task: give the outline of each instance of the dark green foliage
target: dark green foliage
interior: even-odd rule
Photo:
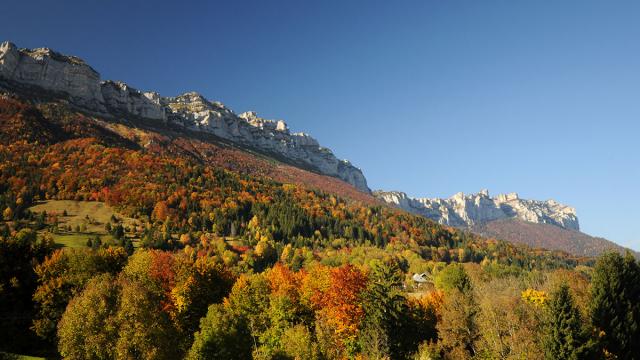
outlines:
[[[591,318],[592,324],[600,334],[600,341],[603,348],[621,359],[636,359],[640,357],[640,266],[629,253],[624,257],[616,253],[610,253],[602,256],[596,264],[592,280],[592,295]]]
[[[143,247],[149,249],[171,250],[176,248],[176,243],[172,241],[171,232],[165,232],[158,228],[153,227],[149,229],[146,229],[142,236],[142,240],[141,242]]]
[[[437,315],[435,309],[431,308],[427,309],[422,306],[407,306],[400,319],[398,332],[394,337],[396,340],[395,344],[394,353],[401,356],[407,356],[416,351],[420,345],[426,342],[433,342],[437,341],[438,336],[436,327],[437,323]]]
[[[125,234],[124,228],[123,228],[122,224],[118,224],[112,229],[112,233],[115,239],[120,240],[121,240],[124,238]]]
[[[547,334],[544,342],[545,358],[549,360],[575,360],[584,358],[584,346],[586,339],[583,334],[582,321],[579,311],[574,304],[574,300],[567,285],[563,283],[551,296],[549,303],[549,317],[546,329]]]
[[[125,238],[123,242],[123,246],[126,252],[129,256],[133,254],[134,250],[134,248],[133,243],[131,239]]]
[[[361,336],[361,347],[380,357],[397,355],[398,349],[398,339],[401,317],[406,311],[406,300],[401,290],[402,280],[402,274],[396,262],[392,261],[386,263],[375,261],[370,272],[368,286],[364,294],[365,323],[366,327]]]
[[[200,329],[195,335],[195,339],[187,358],[191,360],[226,359],[250,359],[254,342],[246,322],[244,318],[231,314],[220,304],[210,305],[207,315],[201,320]]]
[[[31,297],[37,286],[37,277],[33,267],[37,263],[45,258],[53,249],[53,242],[37,236],[35,232],[29,229],[22,229],[12,236],[6,237],[0,237],[0,349],[22,352],[26,349],[32,350],[37,342],[28,329],[35,311]]]
[[[375,261],[370,272],[368,287],[364,294],[365,327],[360,337],[361,348],[370,355],[375,354],[379,358],[389,357],[393,359],[403,359],[417,350],[419,343],[429,339],[435,339],[435,323],[429,323],[429,314],[424,314],[421,307],[413,308],[407,305],[407,300],[402,289],[403,274],[396,260],[392,259],[385,262]]]
[[[93,239],[88,240],[87,245],[94,249],[98,249],[102,247],[102,240],[100,236],[98,235],[97,235],[93,237]]]

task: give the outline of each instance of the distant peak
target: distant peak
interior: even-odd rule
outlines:
[[[408,211],[422,215],[444,224],[458,227],[467,228],[490,221],[509,218],[516,218],[535,223],[543,223],[556,225],[571,230],[579,230],[579,222],[574,208],[561,204],[554,200],[541,201],[520,199],[517,193],[500,194],[490,198],[488,190],[484,189],[476,194],[466,194],[459,192],[447,199],[433,198],[410,198],[405,193],[392,191],[391,192],[379,191],[374,192],[375,196],[388,203],[393,204]]]
[[[0,44],[0,51],[5,51],[9,49],[16,49],[17,51],[17,46],[13,43],[9,41],[5,41]]]

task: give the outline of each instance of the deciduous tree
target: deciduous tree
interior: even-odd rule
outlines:
[[[187,356],[188,360],[229,359],[235,359],[242,360],[251,358],[252,350],[255,346],[249,329],[246,322],[246,318],[240,317],[228,311],[222,304],[215,304],[210,306],[206,316],[201,320],[200,329],[195,335],[195,340]]]
[[[119,334],[117,324],[114,316],[117,311],[118,297],[120,290],[115,278],[108,274],[102,274],[90,280],[84,290],[77,296],[71,300],[58,325],[58,349],[62,358],[74,360],[95,359],[115,359],[115,346]]]

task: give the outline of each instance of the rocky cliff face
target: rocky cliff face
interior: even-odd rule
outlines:
[[[35,86],[57,94],[66,94],[70,101],[80,106],[105,112],[99,74],[80,59],[75,57],[62,55],[51,50],[43,48],[30,50],[26,49],[18,50],[14,44],[5,42],[0,45],[0,77],[11,84],[21,86]]]
[[[447,199],[410,198],[404,192],[388,192],[378,191],[374,193],[377,198],[410,212],[421,215],[443,224],[463,228],[472,228],[496,220],[513,218],[533,223],[552,224],[571,230],[579,231],[579,224],[575,209],[552,200],[542,201],[520,199],[516,193],[506,194],[501,194],[495,197],[490,197],[487,189],[475,194],[467,194],[459,193]]]
[[[63,55],[49,49],[19,49],[9,41],[0,44],[0,89],[23,94],[31,94],[44,91],[48,97],[62,99],[83,110],[102,116],[116,118],[136,117],[178,124],[186,129],[211,133],[221,138],[262,151],[281,156],[295,163],[314,169],[322,174],[336,177],[353,185],[362,191],[369,192],[363,172],[346,160],[340,160],[328,149],[319,145],[318,141],[305,133],[291,133],[283,120],[274,121],[261,118],[254,112],[246,112],[238,115],[218,102],[213,102],[194,92],[187,93],[174,97],[163,97],[154,92],[142,92],[121,82],[101,81],[99,74],[82,60],[76,57]]]

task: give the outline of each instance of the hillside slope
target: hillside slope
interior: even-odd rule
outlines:
[[[363,172],[348,161],[338,159],[330,149],[320,146],[317,140],[305,133],[292,133],[283,120],[269,120],[258,117],[255,112],[246,112],[238,115],[221,103],[208,100],[196,92],[190,92],[173,97],[166,97],[154,92],[142,92],[122,82],[101,81],[99,73],[78,57],[61,54],[48,48],[20,49],[10,42],[0,43],[0,91],[40,102],[63,102],[87,114],[114,121],[146,120],[147,125],[160,128],[169,127],[179,133],[198,133],[204,136],[211,135],[250,150],[255,150],[293,165],[343,180],[364,192],[369,192]]]
[[[13,152],[23,152],[27,157],[19,160],[25,166],[33,166],[41,156],[40,164],[45,168],[32,168],[33,174],[23,174],[23,178],[8,177],[9,181],[16,181],[23,186],[0,189],[14,191],[5,199],[11,210],[35,199],[98,200],[130,208],[130,212],[164,222],[167,214],[175,221],[199,222],[204,232],[217,215],[225,234],[245,232],[252,214],[262,214],[257,203],[269,203],[280,187],[270,182],[297,185],[306,190],[324,192],[334,204],[326,210],[309,200],[309,216],[321,218],[315,228],[307,221],[298,235],[308,237],[316,231],[328,240],[341,237],[383,245],[391,241],[429,242],[428,230],[413,231],[407,224],[390,224],[391,215],[358,221],[333,208],[342,203],[333,196],[354,200],[362,206],[379,206],[383,202],[371,196],[362,172],[347,161],[338,160],[329,149],[321,147],[315,139],[303,133],[291,133],[285,122],[262,119],[252,111],[237,115],[221,103],[209,101],[194,91],[173,97],[164,97],[152,92],[141,92],[121,82],[101,81],[98,73],[79,58],[60,54],[50,49],[20,49],[8,42],[0,45],[0,136],[13,172],[25,172],[23,168],[15,168]],[[203,169],[216,179],[223,168],[240,177],[239,184],[227,190],[203,189],[210,198],[199,200],[206,205],[194,203],[197,191],[188,196],[191,182],[204,181],[199,177],[189,180],[186,174],[201,174]],[[542,220],[577,227],[577,220],[572,212],[556,204],[545,204]],[[429,257],[446,261],[458,253],[445,251],[461,244],[451,240],[442,240],[430,245]],[[266,196],[251,190],[253,186],[269,188]],[[212,212],[213,202],[229,213]],[[176,193],[176,180],[186,182]],[[534,211],[522,213],[527,218],[538,214]],[[98,167],[96,157],[108,159]],[[325,229],[327,220],[336,228]],[[447,226],[459,224],[437,220]],[[462,248],[462,254],[474,251]],[[136,166],[121,161],[126,158]],[[336,225],[345,220],[344,228]],[[193,209],[200,209],[201,214],[195,214]],[[362,209],[365,213],[380,212]],[[412,216],[408,222],[419,221]],[[394,226],[403,229],[391,231]],[[476,261],[484,256],[472,257]]]
[[[483,236],[491,237],[529,246],[536,248],[543,248],[561,250],[579,256],[595,257],[607,251],[616,251],[624,254],[627,249],[613,242],[603,238],[591,236],[576,230],[565,229],[554,225],[533,223],[516,219],[501,219],[478,225],[473,228],[474,232]],[[640,253],[633,252],[636,257],[640,259]]]
[[[237,146],[233,143],[207,133],[176,131],[169,126],[150,123],[141,119],[135,119],[119,122],[86,115],[64,104],[53,102],[41,103],[36,106],[15,98],[5,97],[0,99],[0,141],[6,145],[19,141],[36,142],[49,145],[74,139],[92,138],[107,146],[144,151],[166,156],[187,157],[200,163],[223,168],[242,174],[272,179],[279,182],[295,184],[311,189],[316,189],[368,204],[379,203],[372,196],[337,178],[324,175],[279,161],[262,153]]]
[[[243,251],[264,251],[264,246],[281,251],[285,245],[315,249],[332,248],[338,249],[361,245],[412,251],[421,258],[437,261],[481,262],[485,259],[506,264],[516,264],[530,268],[541,267],[573,266],[585,260],[563,252],[532,249],[474,235],[441,225],[424,218],[385,206],[369,195],[340,180],[300,169],[236,148],[222,141],[185,136],[165,129],[158,133],[142,123],[118,122],[86,116],[58,103],[42,103],[35,106],[12,99],[0,99],[0,208],[9,214],[4,218],[34,218],[27,209],[42,200],[101,201],[144,224],[141,228],[131,229],[127,236],[141,239],[141,246],[149,248],[174,249],[195,245],[209,236],[231,237],[243,244]]]

